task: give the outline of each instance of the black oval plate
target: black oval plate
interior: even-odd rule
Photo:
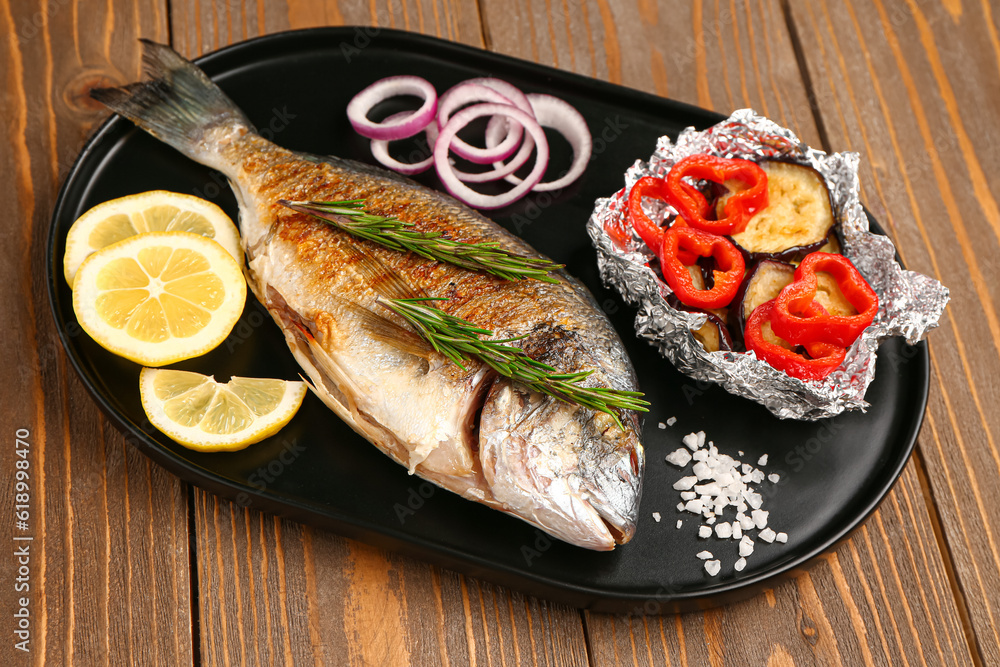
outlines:
[[[419,74],[443,91],[464,78],[495,75],[533,92],[551,93],[567,100],[585,115],[595,138],[594,156],[583,178],[559,196],[537,194],[493,215],[495,219],[568,268],[592,290],[621,334],[653,408],[643,422],[648,461],[638,531],[632,542],[609,553],[592,552],[553,540],[521,521],[463,499],[410,475],[358,436],[311,394],[289,426],[272,438],[238,453],[201,454],[179,447],[149,425],[140,406],[137,365],[106,352],[80,331],[61,269],[65,234],[75,218],[100,201],[155,188],[186,192],[215,201],[236,219],[235,201],[222,176],[190,161],[116,116],[101,126],[84,148],[59,195],[52,222],[48,274],[52,310],[70,360],[100,407],[139,450],[183,479],[237,502],[393,549],[543,597],[600,610],[652,613],[703,606],[743,597],[832,546],[870,515],[899,475],[911,451],[922,419],[928,390],[928,354],[923,344],[913,348],[896,339],[880,348],[877,375],[868,392],[871,409],[816,423],[777,420],[761,406],[684,377],[633,333],[634,311],[601,284],[585,227],[595,199],[621,188],[626,167],[652,153],[658,135],[675,135],[686,126],[707,127],[722,118],[711,112],[550,68],[427,37],[373,28],[326,28],[272,35],[228,47],[198,61],[261,130],[286,148],[373,162],[366,142],[352,131],[343,113],[350,96],[375,80],[389,74]],[[771,525],[789,534],[788,544],[759,544],[742,574],[734,571],[737,541],[698,540],[696,515],[676,512],[678,493],[671,488],[680,472],[662,461],[686,433],[702,429],[724,451],[754,464],[763,452],[771,455],[766,471],[782,475],[778,485],[764,484]],[[224,344],[205,356],[175,366],[227,378],[230,374],[293,379],[300,373],[279,332],[262,307],[251,298],[241,320]],[[722,575],[709,578],[695,554],[706,547],[723,560]],[[567,147],[557,145],[553,160],[567,159]],[[674,427],[657,428],[671,416],[679,418]],[[425,174],[420,180],[433,186],[437,178]]]

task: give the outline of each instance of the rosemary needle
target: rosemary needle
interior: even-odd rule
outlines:
[[[507,344],[522,337],[499,340],[484,340],[479,336],[491,336],[493,332],[451,315],[427,303],[438,300],[431,298],[414,299],[391,299],[380,303],[402,317],[436,350],[461,367],[470,358],[476,358],[500,374],[538,391],[569,403],[575,403],[610,415],[621,430],[625,430],[615,409],[625,409],[646,412],[649,403],[641,399],[642,393],[599,387],[587,387],[580,385],[593,371],[560,373],[554,368],[532,358],[519,348]]]
[[[410,251],[428,259],[449,263],[468,270],[480,270],[507,280],[533,279],[554,283],[559,281],[548,274],[564,267],[546,259],[523,256],[501,248],[497,242],[466,243],[444,237],[441,232],[423,232],[412,230],[413,224],[393,218],[370,214],[363,207],[364,199],[342,201],[317,201],[295,202],[281,199],[279,203],[288,208],[314,216],[350,234],[379,244],[396,251]]]

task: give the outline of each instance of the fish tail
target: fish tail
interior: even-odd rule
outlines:
[[[254,127],[232,100],[197,67],[169,47],[146,39],[140,39],[143,46],[143,65],[149,80],[114,88],[102,88],[91,90],[91,97],[128,119],[147,132],[193,159],[220,169],[228,162],[221,153],[236,138],[255,131]]]

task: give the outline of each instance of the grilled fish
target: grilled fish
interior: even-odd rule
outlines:
[[[409,471],[460,495],[518,517],[567,542],[591,549],[609,550],[631,538],[635,529],[644,461],[637,416],[631,411],[622,415],[623,430],[606,414],[539,394],[472,360],[460,367],[429,347],[401,318],[380,305],[387,298],[433,297],[444,311],[490,330],[498,340],[524,336],[516,344],[531,356],[564,372],[593,370],[585,384],[634,392],[637,384],[633,368],[614,329],[581,283],[560,270],[556,284],[532,280],[509,281],[392,250],[350,236],[326,223],[282,206],[279,200],[363,200],[367,212],[413,223],[416,231],[438,232],[464,242],[494,241],[512,252],[540,258],[536,251],[488,219],[451,198],[392,173],[354,161],[287,151],[260,136],[242,112],[202,71],[168,47],[144,40],[144,62],[149,80],[91,92],[96,99],[193,160],[224,173],[239,200],[240,225],[250,287],[284,333],[291,352],[311,380],[312,389],[342,420]]]

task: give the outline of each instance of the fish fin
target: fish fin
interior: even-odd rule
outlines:
[[[359,304],[352,302],[346,302],[346,306],[357,318],[362,328],[375,339],[390,345],[399,350],[428,360],[434,349],[420,336],[387,318]]]
[[[351,244],[345,244],[345,249],[353,258],[352,267],[360,273],[366,285],[383,298],[394,299],[408,299],[427,298],[423,291],[410,285],[395,271],[369,252],[357,245]]]
[[[131,84],[118,88],[99,88],[91,91],[91,97],[133,122],[144,130],[188,156],[205,162],[207,146],[224,145],[228,142],[204,142],[204,137],[212,130],[218,128],[231,130],[230,139],[256,130],[243,113],[218,86],[211,81],[204,72],[169,47],[142,38],[144,71],[150,80]]]

